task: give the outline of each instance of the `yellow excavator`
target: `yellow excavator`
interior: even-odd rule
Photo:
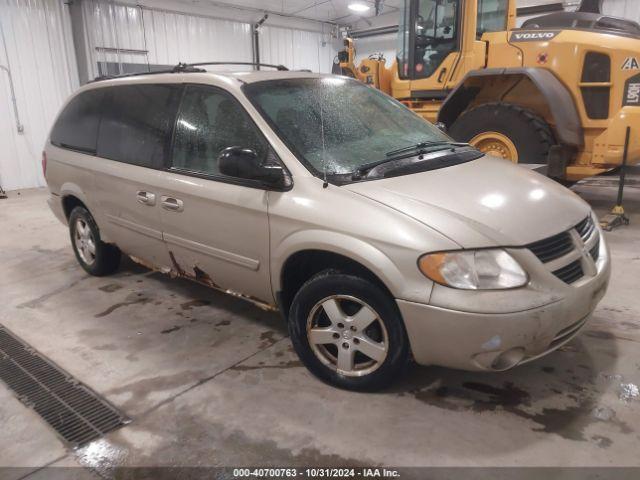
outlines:
[[[628,126],[631,130],[628,142],[628,164],[636,163],[640,157],[640,25],[636,22],[587,11],[552,13],[527,20],[520,28],[516,28],[516,0],[405,0],[400,16],[396,59],[389,67],[381,56],[373,56],[355,65],[355,47],[352,38],[344,38],[344,50],[338,54],[339,72],[358,79],[389,94],[429,121],[441,124],[455,140],[471,143],[482,151],[514,162],[546,164],[548,175],[562,181],[572,182],[610,170],[622,165]]]

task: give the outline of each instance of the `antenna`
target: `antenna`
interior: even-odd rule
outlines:
[[[322,149],[322,157],[323,179],[323,188],[327,188],[328,186],[327,174],[326,159],[325,146],[324,125],[322,99],[320,99],[320,111],[321,127]],[[322,84],[320,88],[322,89]]]
[[[321,131],[322,147],[322,159],[323,181],[323,189],[328,187],[327,173],[325,140],[324,129],[324,123],[322,99],[322,95],[321,94],[319,100],[320,108]],[[318,72],[318,78],[320,81],[320,93],[322,93],[321,72],[320,73],[321,65],[321,58],[320,51],[322,39],[324,35],[324,24],[322,24],[321,29],[321,38],[317,46]]]

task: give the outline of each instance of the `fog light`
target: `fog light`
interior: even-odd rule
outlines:
[[[523,359],[525,355],[524,348],[516,347],[503,352],[495,358],[491,365],[491,369],[498,371],[502,371],[507,370],[515,366],[520,363]]]

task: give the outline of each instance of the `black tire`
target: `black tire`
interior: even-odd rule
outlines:
[[[534,113],[517,105],[507,103],[495,102],[478,106],[463,113],[449,128],[449,133],[456,141],[468,142],[481,133],[489,131],[494,131],[502,134],[509,138],[515,146],[518,153],[518,163],[546,164],[550,148],[556,143],[551,129],[546,121]]]
[[[103,276],[108,275],[116,271],[120,263],[121,253],[119,249],[114,245],[104,243],[101,239],[99,230],[94,219],[87,209],[81,206],[77,206],[72,211],[69,217],[69,227],[72,246],[77,260],[85,271],[94,276]],[[95,246],[95,252],[91,255],[91,259],[85,258],[89,255],[82,250],[79,230],[82,225],[89,229],[91,237]]]
[[[306,282],[295,295],[290,309],[288,325],[294,349],[306,367],[318,378],[334,386],[350,390],[367,391],[379,390],[397,379],[408,362],[410,351],[408,339],[400,313],[392,297],[374,283],[359,277],[328,270],[316,275]],[[363,332],[351,331],[352,339],[338,338],[335,345],[321,345],[327,349],[331,348],[335,349],[336,366],[330,366],[317,355],[312,347],[307,334],[307,324],[310,316],[319,302],[336,295],[352,297],[365,304],[376,313],[375,319]],[[346,375],[337,371],[337,361],[341,349],[346,343],[351,344],[356,366],[374,362],[370,369],[376,367],[370,373],[366,373],[367,369],[360,370],[361,376]],[[380,345],[387,345],[386,358],[377,362],[360,351],[366,341],[356,339],[356,337],[372,340]],[[340,299],[341,308],[357,308],[346,315],[354,315],[350,319],[354,318],[360,308],[365,308],[350,300]],[[325,315],[324,320],[329,320],[326,311],[322,310],[315,319]],[[349,329],[347,324],[342,334]],[[329,326],[333,329],[335,321]]]

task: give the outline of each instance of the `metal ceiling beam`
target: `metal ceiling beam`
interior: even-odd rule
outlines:
[[[227,8],[250,12],[273,15],[288,18],[292,18],[309,21],[317,23],[328,24],[335,26],[338,24],[330,20],[319,20],[311,17],[301,16],[290,13],[281,12],[272,10],[238,5],[214,0],[208,0],[208,4],[222,8]]]

